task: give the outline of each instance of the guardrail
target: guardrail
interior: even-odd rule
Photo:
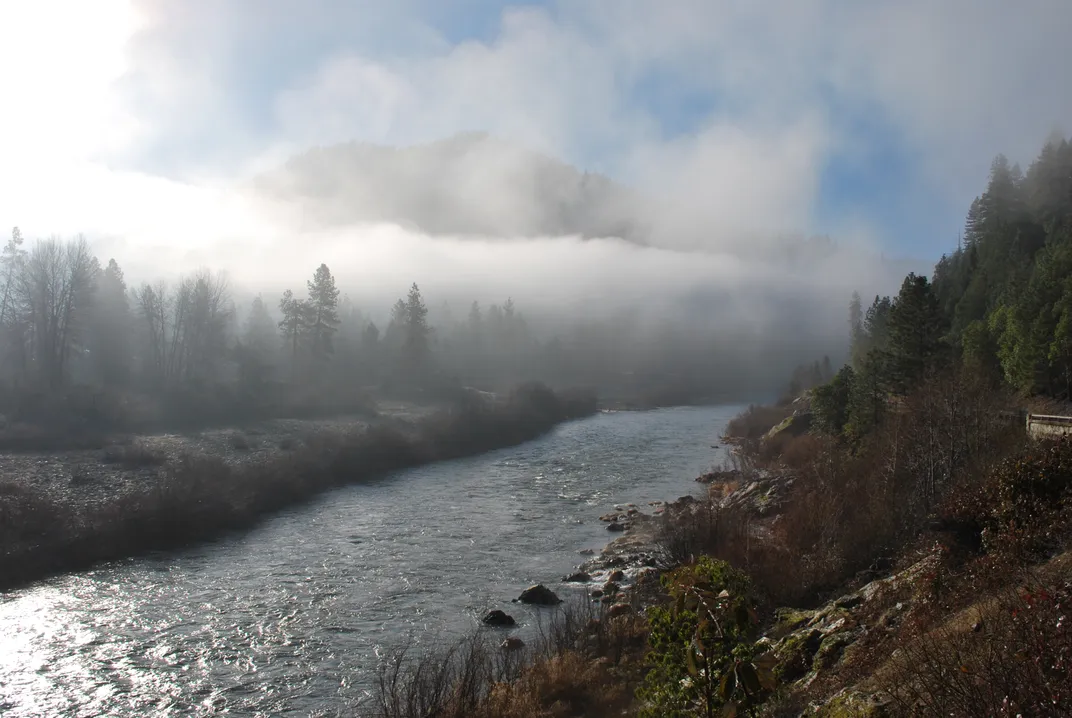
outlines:
[[[1028,434],[1035,437],[1059,436],[1072,434],[1072,416],[1045,415],[1028,413],[1026,417],[1026,426]]]

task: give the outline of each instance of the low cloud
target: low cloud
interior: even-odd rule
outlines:
[[[832,0],[780,1],[758,5],[733,1],[586,0],[496,8],[475,0],[450,5],[424,0],[342,6],[334,2],[133,0],[84,19],[91,32],[49,58],[48,43],[20,44],[0,78],[20,111],[3,120],[0,145],[11,159],[0,182],[0,220],[34,235],[88,233],[102,254],[115,255],[134,277],[169,275],[202,264],[225,268],[249,292],[299,286],[314,266],[327,261],[356,298],[381,308],[414,281],[450,302],[511,297],[523,305],[581,312],[609,309],[668,315],[705,305],[710,321],[776,331],[844,332],[837,314],[851,290],[891,292],[906,268],[922,270],[953,242],[958,221],[998,150],[1027,163],[1058,119],[1072,115],[1072,92],[1062,80],[1072,54],[1063,32],[1072,22],[1072,5],[1054,0],[1029,0],[1013,8],[1000,0],[848,4]],[[383,167],[322,164],[323,172],[303,170],[303,186],[266,193],[249,189],[310,149],[356,140],[401,148],[438,142],[466,131],[488,131],[496,141],[434,162],[419,151],[401,151]],[[906,167],[879,188],[898,209],[926,197],[930,235],[899,245],[894,229],[828,184],[831,166],[882,177],[887,168],[874,165],[877,146],[895,146]],[[5,8],[0,26],[32,28],[42,38],[65,7],[56,6],[25,20]],[[776,238],[838,229],[839,249],[830,252]],[[830,309],[829,324],[817,329],[800,317]],[[879,255],[921,255],[921,262],[892,265]],[[786,261],[787,246],[811,258]]]

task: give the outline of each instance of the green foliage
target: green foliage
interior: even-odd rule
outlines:
[[[889,312],[889,347],[894,388],[898,393],[905,394],[932,368],[941,350],[942,318],[939,312],[938,299],[926,277],[909,274],[904,281],[900,291]]]
[[[1038,393],[1059,397],[1072,397],[1072,166],[1072,146],[1062,137],[1052,137],[1025,175],[1001,155],[994,159],[986,191],[972,203],[966,222],[962,247],[941,259],[935,268],[933,288],[940,314],[950,329],[945,339],[958,350],[966,363],[988,375],[999,374],[1014,388],[1024,393]]]
[[[846,421],[842,429],[843,434],[853,440],[857,440],[868,434],[881,423],[886,414],[888,387],[888,355],[878,350],[872,350],[865,359],[860,369],[854,373],[848,401]]]
[[[845,365],[830,382],[816,389],[813,394],[812,407],[817,427],[825,433],[836,436],[841,435],[848,421],[850,405],[855,378],[855,372],[851,366]]]
[[[965,328],[961,337],[961,348],[964,365],[969,369],[978,373],[987,378],[1000,376],[1001,367],[997,357],[997,345],[987,323],[981,320],[975,320]]]
[[[704,556],[692,565],[680,568],[662,577],[671,600],[670,606],[649,608],[649,636],[648,673],[637,693],[642,705],[639,715],[643,718],[683,718],[687,716],[752,715],[755,709],[775,687],[773,655],[759,651],[754,642],[757,621],[748,577],[724,562]]]

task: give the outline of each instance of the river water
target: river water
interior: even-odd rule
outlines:
[[[582,560],[579,550],[602,547],[611,537],[597,518],[617,504],[670,500],[698,489],[692,478],[724,458],[723,450],[711,448],[738,407],[706,407],[611,413],[564,424],[537,441],[475,457],[399,472],[375,484],[342,488],[305,505],[274,515],[253,531],[182,552],[137,558],[0,595],[0,716],[281,715],[346,715],[367,693],[382,654],[406,640],[458,636],[474,629],[482,612],[499,606],[531,628],[540,610],[509,603],[527,584],[544,581],[561,594],[573,589],[556,582]]]

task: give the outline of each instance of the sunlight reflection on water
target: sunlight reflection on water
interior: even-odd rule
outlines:
[[[478,457],[409,470],[376,484],[339,489],[315,502],[274,516],[253,532],[182,552],[119,563],[0,596],[0,713],[6,716],[263,715],[342,715],[366,694],[381,655],[404,640],[427,641],[471,631],[483,610],[502,607],[518,618],[522,633],[533,628],[538,610],[509,603],[528,583],[554,583],[581,560],[578,550],[601,547],[610,538],[597,517],[617,503],[672,499],[697,488],[692,479],[725,455],[709,447],[737,407],[705,407],[605,414],[563,425],[538,441]]]

